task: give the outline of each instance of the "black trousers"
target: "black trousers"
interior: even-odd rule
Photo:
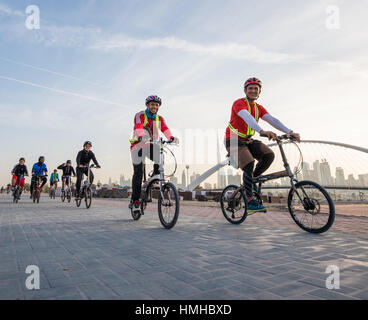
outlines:
[[[31,179],[30,192],[31,195],[33,192],[33,190],[37,182],[37,176],[33,175]],[[42,184],[40,186],[41,190],[42,188],[47,182],[47,178],[45,177],[41,177]]]
[[[79,193],[83,176],[84,173],[87,177],[88,175],[88,168],[83,168],[77,167],[76,172],[77,177],[76,186],[76,192]],[[91,169],[89,180],[92,185],[94,179],[94,175]]]
[[[132,151],[132,155],[133,165],[134,172],[132,180],[132,201],[140,200],[142,184],[143,176],[143,170],[145,163],[145,159],[148,158],[154,162],[154,175],[159,174],[159,149],[154,149],[152,145],[151,146],[143,149],[139,149]]]

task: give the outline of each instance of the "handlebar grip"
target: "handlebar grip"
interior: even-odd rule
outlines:
[[[262,133],[260,133],[260,136],[263,137],[268,137],[266,134]]]

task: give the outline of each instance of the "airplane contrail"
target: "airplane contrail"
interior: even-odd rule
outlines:
[[[101,102],[101,103],[113,105],[121,107],[128,107],[121,104],[111,101],[94,97],[89,96],[73,92],[57,89],[45,86],[35,83],[21,80],[5,76],[0,75],[0,79],[2,79],[19,83],[30,86],[44,89],[63,94],[77,97],[86,99],[97,102]]]
[[[79,78],[69,75],[63,73],[57,72],[47,69],[39,67],[24,63],[19,62],[12,60],[6,58],[0,57],[0,61],[1,60],[12,63],[18,65],[23,66],[40,71],[60,76],[66,78],[72,79],[78,81],[85,82],[94,85],[99,86],[101,85],[84,79]]]

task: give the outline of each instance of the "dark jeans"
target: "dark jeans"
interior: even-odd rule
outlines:
[[[264,173],[271,165],[274,160],[275,156],[274,152],[266,145],[260,141],[251,139],[248,141],[241,139],[236,140],[231,143],[229,139],[225,139],[225,146],[230,155],[234,161],[238,164],[239,168],[243,170],[243,181],[246,191],[247,197],[253,197],[253,177],[257,177]],[[255,160],[259,161],[258,162],[254,170]],[[237,158],[233,156],[237,154]]]
[[[37,176],[33,175],[31,181],[30,190],[30,194],[34,193],[33,192],[33,190],[37,183]],[[47,178],[45,177],[40,177],[41,181],[42,179],[42,184],[40,186],[41,190],[42,188],[47,182]]]
[[[132,201],[140,200],[142,184],[143,176],[143,170],[145,163],[145,159],[148,158],[152,161],[154,161],[154,175],[159,174],[159,160],[157,157],[157,150],[153,151],[153,147],[152,144],[150,148],[140,149],[132,151],[134,174],[132,180],[132,190],[133,188],[132,197]],[[139,163],[137,160],[139,157],[141,160]]]
[[[83,176],[84,173],[87,177],[88,175],[88,168],[83,168],[77,167],[76,172],[77,177],[76,186],[76,193],[79,194],[80,189]],[[92,185],[94,178],[93,172],[91,171],[90,171],[90,175],[89,180]]]

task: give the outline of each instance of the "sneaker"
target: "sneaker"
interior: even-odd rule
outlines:
[[[133,212],[140,212],[140,202],[139,200],[135,200],[133,203]]]
[[[267,212],[267,209],[256,200],[254,199],[248,203],[247,210],[248,213],[261,212]]]

